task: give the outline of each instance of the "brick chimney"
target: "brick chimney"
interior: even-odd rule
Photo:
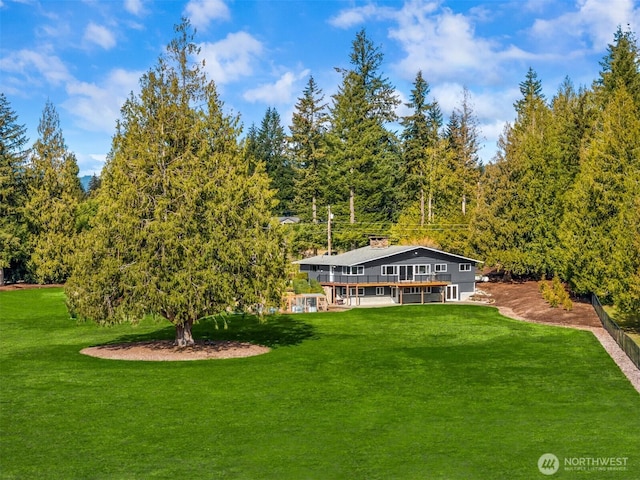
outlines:
[[[388,248],[389,246],[389,241],[388,237],[384,236],[371,236],[369,237],[370,243],[370,247],[372,248],[379,249]]]

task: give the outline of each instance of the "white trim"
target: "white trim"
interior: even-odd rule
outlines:
[[[364,266],[360,265],[356,265],[358,266],[342,266],[342,275],[350,275],[355,276],[360,275],[364,275]],[[356,273],[354,273],[354,268],[355,270]]]
[[[396,276],[400,273],[398,269],[399,265],[398,264],[394,264],[392,265],[382,265],[381,268],[381,275],[386,276]],[[392,273],[385,272],[385,270],[391,268]]]
[[[471,263],[460,263],[459,266],[459,271],[462,272],[469,272],[472,270],[471,265]],[[462,268],[465,267],[464,269]]]
[[[446,286],[446,292],[445,297],[446,301],[459,301],[459,294],[460,294],[458,285],[456,284],[451,284]]]
[[[385,287],[376,287],[376,296],[384,296],[385,294]]]
[[[447,271],[447,264],[445,263],[441,263],[439,264],[435,264],[434,267],[434,272],[437,273],[446,273]]]

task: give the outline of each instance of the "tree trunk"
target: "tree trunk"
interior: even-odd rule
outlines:
[[[350,210],[350,223],[353,224],[355,223],[355,201],[354,203],[355,193],[353,187],[351,187],[350,190],[349,206]]]
[[[188,320],[181,324],[176,324],[176,335],[174,344],[180,347],[191,346],[195,344],[192,334],[192,330],[193,320]]]
[[[425,189],[421,188],[420,195],[420,205],[421,221],[420,226],[424,228],[425,218],[425,199],[424,190]]]
[[[5,282],[4,272],[4,268],[0,268],[0,286],[4,286]]]
[[[433,218],[432,207],[432,194],[433,193],[429,192],[428,203],[428,222],[431,223],[432,223]]]
[[[316,201],[316,197],[315,194],[312,198],[312,220],[315,225],[317,222],[317,212]]]

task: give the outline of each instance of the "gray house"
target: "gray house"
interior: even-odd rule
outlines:
[[[309,279],[315,279],[323,286],[330,302],[335,304],[358,305],[372,305],[440,302],[465,300],[475,292],[476,267],[481,261],[422,246],[391,246],[385,241],[372,241],[371,245],[334,256],[324,255],[308,258],[294,262],[299,265],[300,271],[308,274]]]

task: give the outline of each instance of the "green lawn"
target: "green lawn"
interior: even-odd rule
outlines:
[[[640,397],[590,333],[520,322],[501,317],[494,308],[440,305],[353,310],[348,312],[275,317],[266,326],[237,316],[227,330],[216,330],[211,322],[198,325],[195,332],[199,337],[255,340],[273,347],[272,353],[252,358],[187,362],[136,362],[95,359],[78,354],[82,347],[114,341],[172,337],[172,328],[150,321],[137,326],[123,325],[106,328],[69,320],[60,289],[0,292],[0,477],[28,479],[317,479],[425,479],[640,478]],[[551,478],[538,473],[537,459],[548,451],[560,458],[627,457],[626,471],[560,471]]]

